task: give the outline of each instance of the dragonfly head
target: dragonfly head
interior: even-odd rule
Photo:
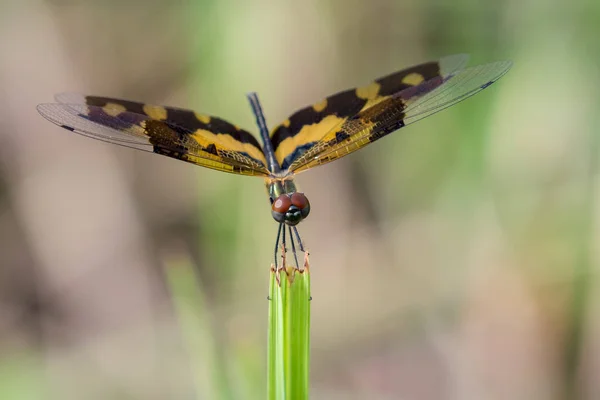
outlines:
[[[293,193],[282,194],[275,199],[272,204],[272,215],[275,220],[280,223],[286,223],[287,225],[294,226],[307,217],[310,211],[310,204],[306,196],[303,193],[295,192]]]

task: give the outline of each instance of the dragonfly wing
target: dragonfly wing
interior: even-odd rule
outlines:
[[[58,103],[40,104],[37,109],[45,118],[66,129],[88,137],[140,150],[152,152],[217,170],[246,175],[265,176],[269,174],[263,154],[259,144],[251,134],[219,118],[197,114],[192,111],[168,107],[156,106],[110,98],[85,96],[74,94],[62,94],[57,96]]]
[[[312,106],[306,107],[296,112],[285,121],[274,129],[271,135],[271,139],[277,160],[283,169],[287,169],[293,163],[328,134],[356,115],[388,99],[398,92],[417,86],[425,82],[429,82],[441,84],[444,78],[451,75],[465,66],[468,59],[467,55],[460,54],[443,58],[439,61],[429,62],[411,67],[378,79],[366,86],[347,90],[328,97]]]
[[[475,94],[491,85],[506,73],[513,64],[509,61],[501,61],[460,70],[442,78],[434,78],[409,88],[400,91],[371,107],[367,108],[333,128],[290,164],[289,170],[293,172],[300,172],[316,166],[330,162],[353,152],[407,125],[420,120],[455,104]]]

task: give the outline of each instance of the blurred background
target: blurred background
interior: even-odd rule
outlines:
[[[45,121],[35,110],[37,103],[50,102],[56,92],[73,91],[190,108],[228,120],[256,132],[245,92],[258,91],[270,126],[275,126],[295,110],[335,92],[366,83],[407,66],[454,53],[471,53],[471,65],[510,58],[515,66],[501,81],[478,95],[334,163],[301,174],[296,181],[312,202],[312,214],[299,228],[312,256],[312,399],[600,399],[600,315],[598,203],[600,106],[600,2],[591,0],[389,1],[141,1],[1,0],[0,11],[0,399],[257,399],[265,397],[267,300],[269,272],[276,229],[261,179],[235,176],[76,136]]]

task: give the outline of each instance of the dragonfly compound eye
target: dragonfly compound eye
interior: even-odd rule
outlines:
[[[291,201],[292,205],[297,207],[300,211],[303,219],[307,217],[310,212],[310,204],[307,198],[303,193],[296,192],[291,195]]]
[[[310,205],[305,195],[301,193],[295,193],[291,194],[284,194],[279,196],[272,204],[272,217],[278,222],[284,222],[289,225],[293,226],[298,224],[302,220],[307,217],[310,211]]]
[[[272,204],[272,215],[275,220],[280,223],[284,222],[286,214],[291,206],[292,206],[292,202],[291,198],[287,194],[283,194],[278,197]]]

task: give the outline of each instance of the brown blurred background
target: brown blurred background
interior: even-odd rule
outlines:
[[[600,2],[594,0],[402,1],[137,1],[1,0],[0,15],[0,399],[257,399],[266,397],[266,322],[268,275],[276,229],[261,179],[229,175],[79,137],[48,123],[35,112],[36,104],[51,101],[54,92],[71,91],[186,107],[230,120],[251,131],[257,131],[244,93],[258,91],[271,127],[296,110],[325,96],[417,63],[454,53],[471,53],[473,64],[509,58],[516,63],[507,76],[481,94],[344,159],[300,175],[297,182],[312,201],[312,215],[299,228],[312,254],[312,394],[314,399],[600,399],[600,317],[598,279],[598,181],[600,82]],[[194,327],[179,324],[165,270],[196,271],[186,276],[200,289],[189,312],[197,317]]]

